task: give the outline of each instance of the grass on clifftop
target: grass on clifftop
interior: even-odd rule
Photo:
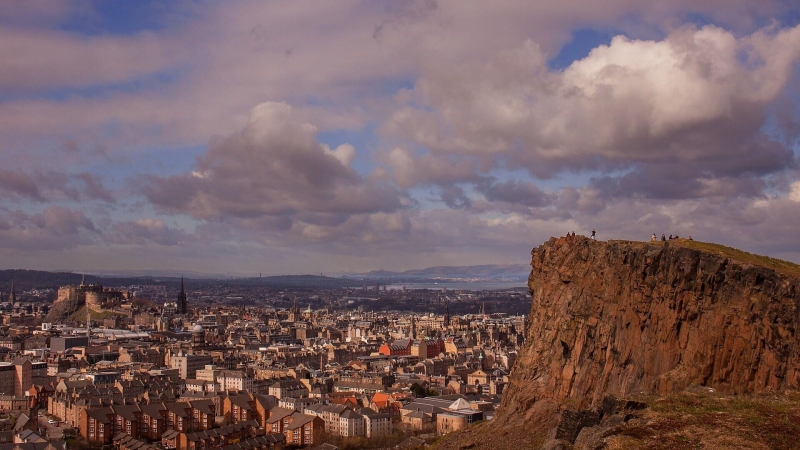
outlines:
[[[795,450],[800,448],[800,394],[794,392],[771,396],[734,396],[718,395],[712,392],[700,393],[685,393],[649,400],[649,407],[639,419],[629,422],[628,426],[608,439],[607,450],[678,450],[701,449],[711,450],[734,449]]]
[[[666,241],[667,245],[684,247],[709,253],[732,259],[744,263],[764,267],[789,276],[800,278],[800,265],[787,261],[774,258],[767,256],[754,254],[741,250],[714,243],[703,242],[681,238],[681,239]],[[665,245],[664,241],[650,242],[649,241],[644,244]],[[624,241],[627,242],[637,242],[635,241]]]
[[[678,244],[685,247],[723,256],[753,265],[762,266],[790,276],[800,277],[800,265],[790,262],[766,256],[749,253],[742,250],[736,249],[718,244],[709,243],[679,239]]]
[[[648,404],[646,409],[620,413],[629,416],[626,422],[616,425],[599,425],[600,430],[594,440],[575,446],[575,450],[601,449],[612,450],[800,450],[800,393],[795,391],[771,395],[732,396],[720,394],[706,388],[691,388],[687,391],[667,396],[644,395],[631,398]],[[431,448],[435,450],[539,450],[545,442],[544,436],[535,432],[532,425],[499,426],[491,421],[474,424],[462,431],[443,436]]]

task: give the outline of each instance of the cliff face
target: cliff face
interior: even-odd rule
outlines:
[[[58,298],[53,304],[45,317],[44,317],[43,322],[48,323],[62,323],[79,310],[85,305],[85,298],[73,297],[71,298]]]
[[[662,395],[694,385],[707,386],[726,393],[755,393],[795,388],[800,384],[800,340],[797,333],[800,322],[800,279],[790,271],[772,269],[767,265],[746,263],[725,254],[692,248],[701,244],[683,241],[648,243],[618,241],[600,242],[581,237],[553,239],[533,250],[529,283],[533,301],[525,345],[511,373],[511,382],[497,416],[501,422],[523,417],[553,423],[552,412],[565,408],[580,410],[601,407],[606,395],[621,397],[644,391]]]

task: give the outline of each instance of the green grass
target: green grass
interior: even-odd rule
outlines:
[[[753,445],[757,444],[778,450],[797,449],[797,438],[800,434],[800,393],[793,392],[772,396],[728,396],[711,393],[684,393],[650,400],[646,426],[632,434],[648,443],[640,448],[709,448],[726,448],[724,441]]]
[[[125,315],[119,312],[109,311],[99,311],[91,310],[90,314],[92,320],[102,320],[107,317],[114,316],[121,316]],[[86,318],[86,307],[82,306],[79,310],[74,313],[67,318],[67,321],[72,321],[85,322]]]
[[[662,246],[666,244],[672,246],[689,248],[724,257],[743,263],[763,267],[774,270],[779,273],[794,277],[800,277],[800,265],[787,261],[762,255],[753,254],[742,250],[729,247],[719,244],[698,241],[681,238],[676,240],[650,242],[632,241],[613,241],[642,245],[655,245]]]
[[[606,450],[729,450],[797,450],[800,433],[800,392],[793,391],[779,394],[739,396],[726,395],[700,389],[662,397],[655,395],[638,395],[631,398],[645,403],[649,406],[642,410],[630,411],[630,420],[605,431],[603,439]],[[477,450],[503,448],[542,448],[545,438],[538,436],[530,424],[517,422],[510,427],[492,422],[480,422],[472,425],[460,432],[441,437],[430,448],[434,450],[458,450],[467,447]]]
[[[680,246],[703,251],[714,254],[730,258],[745,263],[772,269],[777,272],[796,277],[800,277],[800,265],[791,262],[778,259],[767,256],[754,254],[737,249],[717,244],[680,239],[676,241]]]

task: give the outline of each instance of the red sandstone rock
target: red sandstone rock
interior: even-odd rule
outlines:
[[[678,241],[651,243],[618,241],[602,242],[580,237],[553,239],[533,250],[529,283],[533,300],[526,343],[511,373],[511,382],[497,416],[500,423],[522,416],[552,424],[552,413],[559,408],[584,409],[598,407],[607,395],[622,397],[642,391],[663,394],[682,390],[690,385],[708,386],[726,393],[755,393],[795,388],[800,384],[800,343],[797,332],[800,321],[800,278],[712,253],[693,249]]]

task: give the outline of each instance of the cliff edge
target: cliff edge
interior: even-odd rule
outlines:
[[[492,427],[494,434],[523,437],[512,430],[547,436],[553,449],[573,443],[581,429],[597,425],[605,417],[646,406],[633,402],[616,400],[636,396],[665,396],[700,386],[721,394],[764,394],[796,389],[800,383],[800,342],[797,332],[800,321],[800,266],[719,246],[680,239],[665,242],[595,241],[581,236],[553,238],[532,251],[532,270],[528,281],[533,300],[526,341],[510,375],[510,382]],[[494,440],[494,449],[510,440]]]

